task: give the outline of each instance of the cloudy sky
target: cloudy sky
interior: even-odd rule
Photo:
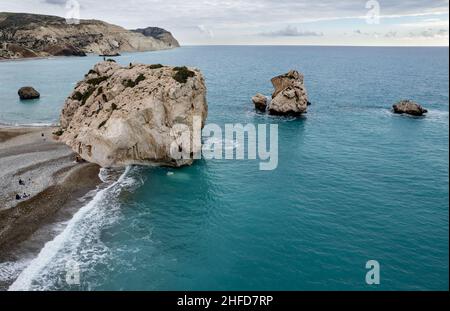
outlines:
[[[80,7],[80,17],[84,19],[99,19],[129,28],[157,26],[170,30],[183,45],[201,44],[274,44],[351,45],[449,45],[449,0],[273,0],[93,0],[77,0]],[[75,11],[71,7],[76,0],[0,0],[0,12],[24,12],[64,16]]]

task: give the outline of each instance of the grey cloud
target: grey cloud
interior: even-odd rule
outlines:
[[[68,0],[43,0],[44,3],[59,5],[65,5],[67,1]]]
[[[210,29],[204,25],[198,25],[197,27],[200,32],[206,35],[211,38],[215,37],[214,36],[214,32]]]
[[[395,38],[397,36],[397,32],[393,31],[389,31],[391,32],[387,32],[384,36],[384,37],[389,38]]]
[[[420,37],[425,38],[434,38],[439,37],[448,36],[449,31],[446,29],[434,29],[430,28],[419,32],[410,32],[409,35],[411,37],[416,38]]]
[[[276,31],[270,32],[260,33],[260,35],[266,36],[279,37],[283,36],[288,37],[314,37],[323,36],[323,32],[305,31],[301,31],[296,27],[291,26],[287,26],[286,28]]]
[[[333,0],[260,0],[256,1],[246,0],[199,0],[195,1],[183,0],[168,0],[164,1],[150,0],[132,0],[128,1],[110,0],[78,0],[92,14],[113,16],[115,21],[119,19],[128,19],[138,15],[142,19],[146,17],[157,23],[174,23],[195,27],[199,25],[213,25],[217,28],[264,25],[268,23],[287,24],[295,24],[324,19],[334,19],[354,17],[364,17],[368,11],[365,7],[366,1],[344,0],[337,1]],[[419,14],[438,12],[448,12],[448,0],[413,0],[409,1],[393,0],[380,1],[381,15],[390,15]],[[39,0],[47,3],[56,4],[66,3],[64,0]]]

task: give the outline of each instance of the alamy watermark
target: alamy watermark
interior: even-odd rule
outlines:
[[[270,124],[225,124],[223,130],[219,125],[211,123],[206,125],[202,131],[202,118],[194,115],[193,119],[192,128],[185,124],[177,124],[172,127],[171,134],[173,140],[170,147],[170,156],[175,160],[201,159],[202,158],[209,160],[213,159],[238,160],[260,160],[259,169],[264,171],[277,169],[278,163],[278,124]]]
[[[71,25],[73,24],[78,25],[80,22],[80,7],[81,9],[80,3],[76,0],[68,0],[65,5],[66,12],[65,17],[66,23]]]
[[[66,262],[65,267],[66,273],[65,278],[66,284],[71,285],[80,285],[80,267],[78,263],[74,260],[70,260]]]
[[[369,0],[368,2],[367,0],[365,7],[368,11],[366,15],[366,23],[369,24],[380,24],[380,5],[379,1],[373,0]]]
[[[366,277],[365,280],[367,285],[379,285],[380,283],[380,265],[378,261],[374,260],[369,260],[366,264],[365,268],[370,270],[366,273]]]

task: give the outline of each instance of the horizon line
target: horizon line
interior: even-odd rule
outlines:
[[[227,43],[221,44],[199,44],[192,43],[188,44],[180,44],[180,47],[199,46],[247,46],[251,47],[252,46],[270,46],[277,47],[281,46],[294,47],[304,46],[309,47],[389,47],[418,48],[428,48],[432,47],[439,48],[449,48],[449,45],[355,45],[347,44],[349,45],[344,44],[340,45],[328,44],[225,44]]]

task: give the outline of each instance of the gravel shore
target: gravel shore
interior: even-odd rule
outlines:
[[[56,137],[52,134],[56,128],[48,127],[31,127],[27,128],[5,127],[0,127],[0,254],[4,255],[11,249],[15,247],[29,237],[52,217],[55,213],[81,196],[96,188],[101,182],[98,177],[99,167],[94,164],[75,162],[75,155],[70,148],[63,144],[58,142]]]

